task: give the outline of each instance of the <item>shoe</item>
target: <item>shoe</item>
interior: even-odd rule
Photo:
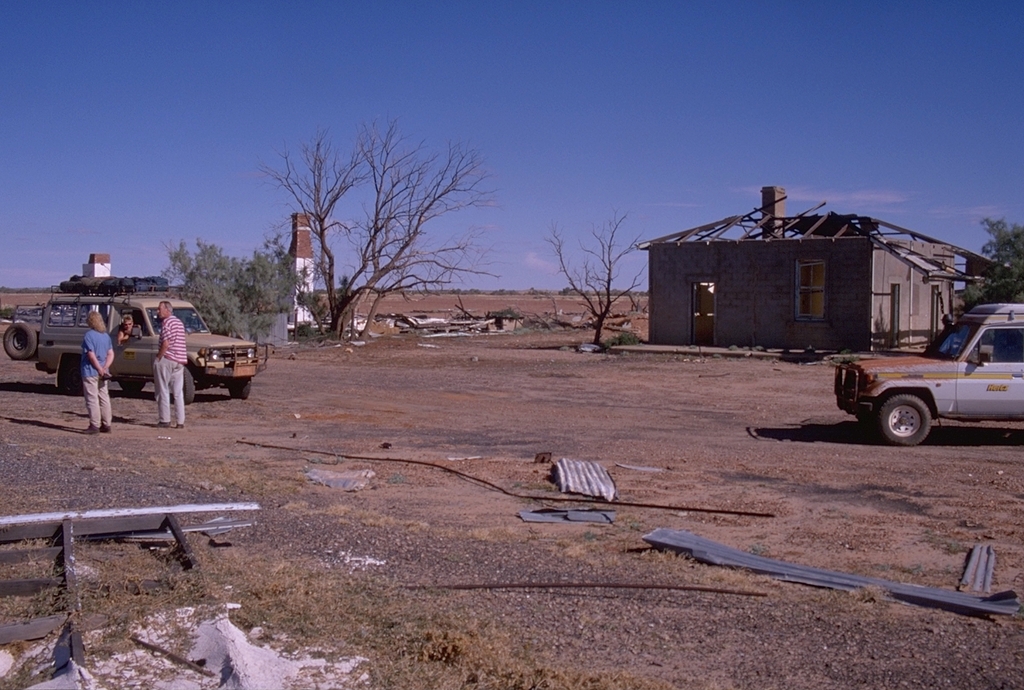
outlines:
[[[183,423],[179,424],[174,428],[176,428],[182,431],[185,427],[185,424]]]
[[[111,433],[112,429],[110,425],[101,425],[99,429],[100,433]]]
[[[90,435],[96,434],[100,432],[100,430],[97,426],[90,425],[84,432],[85,434]]]
[[[169,422],[158,422],[156,426],[158,427],[156,428],[170,428],[170,425],[171,426]]]

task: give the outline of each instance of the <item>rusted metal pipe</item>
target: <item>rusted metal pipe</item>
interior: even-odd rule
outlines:
[[[602,588],[617,589],[690,591],[760,597],[765,597],[769,594],[762,592],[710,587],[695,585],[677,585],[630,583],[614,583],[544,582],[532,583],[521,582],[517,583],[483,583],[479,584],[427,585],[405,585],[405,589],[445,589],[449,590],[514,589],[595,589]]]
[[[383,462],[396,462],[436,468],[491,489],[511,497],[523,499],[554,502],[593,503],[612,506],[644,508],[677,511],[773,518],[775,514],[762,512],[666,505],[649,503],[618,501],[610,502],[599,499],[556,496],[537,496],[514,493],[490,482],[437,463],[401,458],[362,456],[315,449],[291,447],[239,439],[236,443],[258,447],[301,453],[311,453],[355,460]]]

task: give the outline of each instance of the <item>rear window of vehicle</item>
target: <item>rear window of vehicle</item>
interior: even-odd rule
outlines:
[[[53,304],[50,308],[47,325],[51,327],[88,327],[87,322],[88,314],[92,311],[98,311],[103,317],[105,323],[107,322],[110,310],[110,304]]]

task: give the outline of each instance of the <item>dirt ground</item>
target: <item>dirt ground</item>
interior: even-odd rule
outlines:
[[[923,446],[908,449],[879,446],[834,405],[830,365],[679,356],[582,354],[571,347],[590,338],[585,331],[533,331],[507,335],[431,338],[383,337],[361,346],[279,347],[246,402],[217,391],[198,392],[185,430],[157,429],[152,393],[114,394],[114,434],[88,437],[82,400],[56,394],[53,377],[0,357],[0,513],[9,514],[116,507],[258,500],[258,526],[231,533],[232,551],[267,572],[307,558],[338,569],[364,563],[366,574],[400,585],[527,583],[695,584],[763,592],[764,597],[647,589],[541,589],[423,590],[423,607],[463,607],[508,633],[544,663],[608,673],[619,671],[675,687],[718,688],[1024,688],[1024,622],[1021,618],[979,619],[885,601],[878,593],[826,591],[707,566],[649,549],[641,537],[659,527],[687,530],[734,547],[796,563],[954,590],[971,545],[991,543],[997,554],[993,591],[1024,590],[1024,424],[941,425]],[[675,506],[671,509],[618,508],[614,525],[524,523],[517,511],[554,505],[548,465],[533,462],[537,453],[600,462],[615,480],[621,500]],[[308,469],[371,469],[377,474],[368,488],[351,494],[310,483],[303,474]],[[439,469],[400,460],[432,462],[537,500],[516,498]],[[775,517],[746,517],[697,512],[695,508],[767,512]]]

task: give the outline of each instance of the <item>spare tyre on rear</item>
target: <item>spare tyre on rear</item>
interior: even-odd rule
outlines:
[[[4,335],[4,349],[7,355],[13,360],[22,361],[33,358],[36,353],[38,342],[38,333],[32,325],[18,322],[10,325]]]

